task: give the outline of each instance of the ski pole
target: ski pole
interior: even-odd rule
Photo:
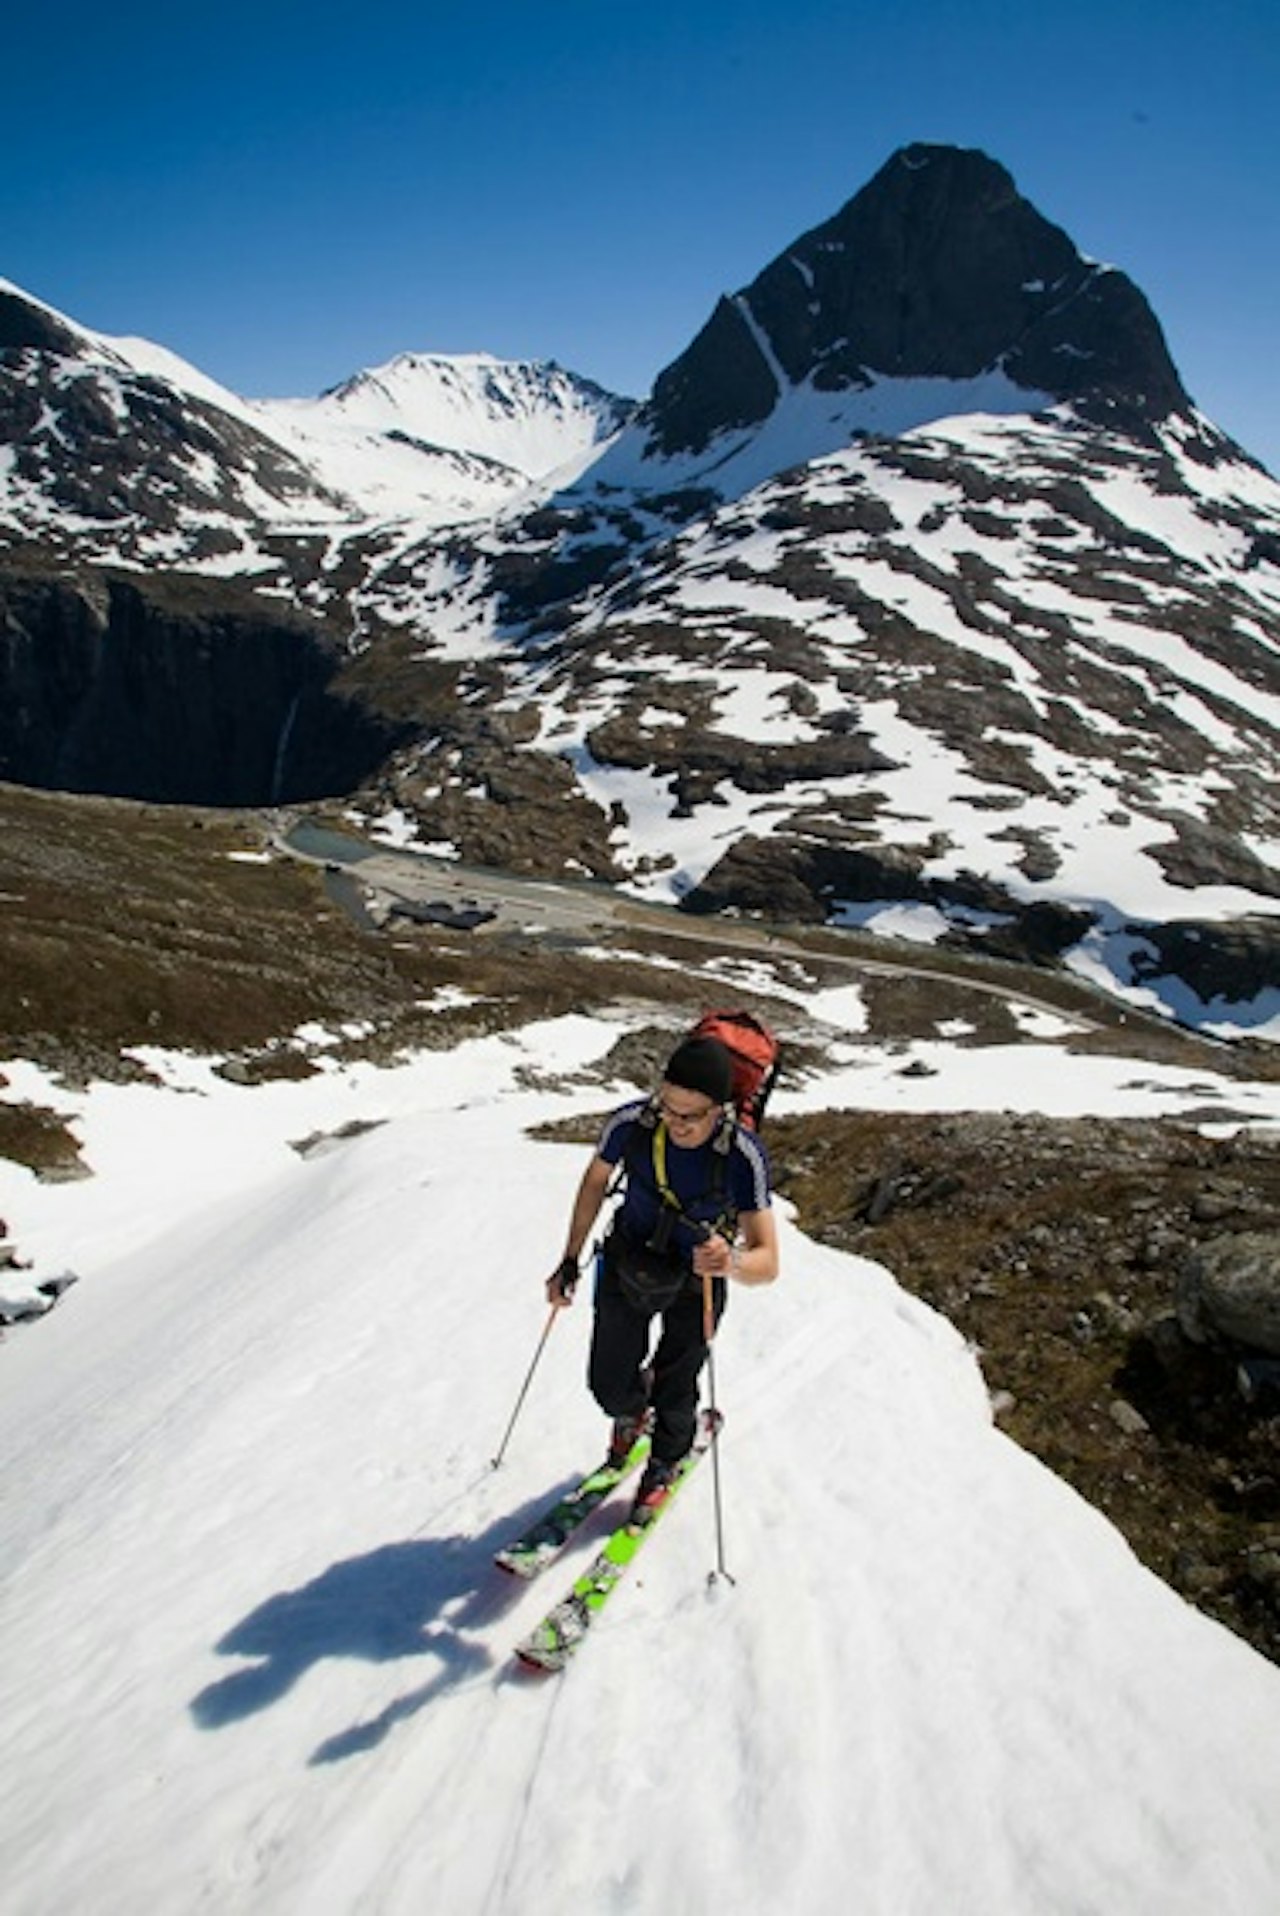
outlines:
[[[549,1314],[505,1432],[497,1453],[492,1460],[492,1468],[496,1469],[501,1466],[507,1446],[561,1306],[557,1303],[551,1305]]]
[[[736,1581],[726,1568],[724,1544],[723,1509],[719,1459],[719,1433],[717,1427],[711,1446],[714,1516],[716,1539],[716,1568],[709,1574],[708,1583],[714,1583],[719,1576],[732,1585]],[[712,1414],[718,1414],[714,1353],[715,1319],[713,1281],[709,1275],[703,1275],[703,1325],[707,1356],[708,1385]]]

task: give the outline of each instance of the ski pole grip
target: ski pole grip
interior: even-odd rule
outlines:
[[[567,1254],[562,1260],[557,1272],[557,1286],[561,1296],[567,1301],[572,1299],[580,1277],[579,1260],[575,1257]]]

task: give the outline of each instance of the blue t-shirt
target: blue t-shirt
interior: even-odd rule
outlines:
[[[665,1135],[665,1178],[686,1217],[713,1225],[725,1216],[770,1208],[771,1186],[768,1156],[757,1134],[723,1117],[706,1143],[690,1148],[679,1145],[668,1131]],[[669,1207],[663,1203],[654,1162],[654,1130],[639,1121],[650,1108],[650,1101],[642,1098],[617,1109],[604,1125],[597,1154],[612,1166],[625,1159],[628,1176],[615,1223],[635,1243],[648,1243]],[[690,1255],[702,1234],[678,1215],[671,1228],[670,1249],[678,1255]],[[723,1128],[732,1122],[732,1133],[727,1151],[723,1150]]]

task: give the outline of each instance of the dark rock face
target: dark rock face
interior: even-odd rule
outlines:
[[[1182,921],[1134,927],[1154,949],[1155,957],[1135,959],[1135,975],[1140,978],[1170,975],[1183,979],[1204,1001],[1248,1002],[1267,990],[1280,990],[1280,920],[1254,914],[1231,922]]]
[[[761,354],[736,305],[722,295],[708,321],[685,352],[658,376],[647,414],[662,451],[700,450],[717,431],[759,423],[767,417],[780,395],[777,379]]]
[[[889,760],[855,731],[840,731],[802,743],[764,749],[745,738],[675,722],[657,732],[638,730],[631,715],[622,713],[591,731],[587,745],[598,763],[638,770],[650,768],[671,778],[678,805],[684,812],[700,803],[713,802],[717,785],[730,778],[741,790],[754,793],[777,792],[799,779],[819,781],[889,767]]]
[[[931,905],[947,917],[963,910],[990,915],[997,923],[968,934],[958,922],[943,941],[1021,962],[1053,964],[1091,929],[1091,912],[1046,900],[1025,905],[977,874],[962,874],[944,882],[923,875],[924,854],[901,847],[825,843],[780,833],[766,839],[747,835],[735,842],[682,902],[682,909],[697,916],[728,910],[746,911],[767,919],[821,923],[832,897],[850,903],[912,902]],[[1280,922],[1256,915],[1222,923],[1205,920],[1131,924],[1127,930],[1152,948],[1133,957],[1135,983],[1166,976],[1182,980],[1204,1003],[1248,1003],[1265,991],[1280,989]]]
[[[1083,259],[1067,236],[1022,198],[1006,170],[981,152],[915,144],[902,150],[833,218],[797,240],[734,299],[722,299],[698,338],[658,379],[646,418],[660,451],[701,450],[716,431],[762,422],[778,398],[778,382],[754,334],[758,327],[789,380],[835,391],[866,384],[868,376],[969,378],[1001,366],[1015,384],[1133,420],[1159,419],[1190,405],[1147,300],[1124,274]]]
[[[197,602],[185,605],[171,581],[164,589],[121,580],[82,582],[9,575],[0,578],[0,776],[13,782],[70,791],[212,805],[254,805],[317,797],[349,790],[383,759],[396,740],[389,725],[339,694],[333,683],[339,660],[322,630],[300,615],[255,606],[250,595],[200,581]]]
[[[74,336],[43,309],[12,292],[0,291],[0,352],[12,351],[66,352],[75,350]]]

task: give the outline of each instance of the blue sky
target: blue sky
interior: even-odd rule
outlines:
[[[1023,0],[849,0],[842,5],[803,0],[496,0],[474,5],[370,0],[363,6],[223,0],[217,7],[65,3],[21,10],[3,36],[5,156],[0,201],[0,273],[92,327],[158,339],[244,395],[307,395],[404,350],[490,351],[509,357],[552,357],[616,390],[640,395],[701,325],[718,293],[742,286],[794,237],[833,214],[899,146],[919,138],[980,147],[1009,167],[1022,191],[1086,253],[1124,268],[1152,300],[1188,389],[1210,415],[1280,474],[1280,384],[1275,357],[1280,278],[1280,7],[1275,0]]]

